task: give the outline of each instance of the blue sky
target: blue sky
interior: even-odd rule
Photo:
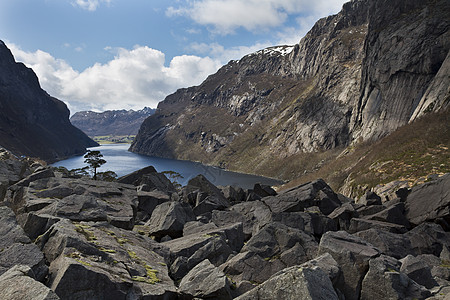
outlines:
[[[207,76],[232,59],[238,59],[247,54],[269,46],[297,43],[319,18],[336,13],[342,8],[343,0],[185,0],[0,0],[0,37],[12,51],[17,61],[23,62],[37,73],[43,88],[52,95],[67,103],[72,113],[82,110],[139,109],[145,106],[154,107],[169,94],[179,88],[200,84]]]

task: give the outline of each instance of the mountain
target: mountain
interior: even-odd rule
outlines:
[[[99,113],[91,111],[83,111],[75,113],[70,119],[72,124],[90,136],[101,136],[112,135],[117,136],[136,135],[142,123],[146,118],[154,113],[156,110],[146,107],[144,109],[136,111],[132,110],[117,110],[107,111]]]
[[[144,122],[130,150],[141,154],[199,161],[235,170],[256,173],[290,179],[302,174],[303,170],[297,163],[303,156],[313,154],[317,156],[365,141],[375,141],[427,113],[440,111],[450,106],[449,78],[450,50],[450,2],[446,0],[354,0],[343,5],[341,12],[318,21],[298,45],[267,48],[246,56],[237,61],[231,61],[215,74],[208,77],[201,85],[179,90],[159,104],[157,112]]]
[[[12,54],[5,44],[0,40],[0,145],[18,155],[23,155],[40,158],[47,161],[54,161],[78,154],[83,154],[87,147],[99,145],[86,136],[83,132],[71,125],[69,118],[69,110],[63,102],[49,95],[41,88],[37,77],[33,71],[21,63],[16,63]]]

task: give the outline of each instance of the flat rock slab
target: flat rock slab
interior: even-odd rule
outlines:
[[[22,226],[26,228],[25,224],[28,218],[28,214],[43,215],[69,219],[75,221],[106,221],[117,227],[128,229],[133,229],[138,202],[136,189],[133,186],[115,183],[82,179],[61,178],[60,176],[42,178],[29,182],[29,177],[12,187],[12,193],[10,199],[13,208]],[[48,228],[32,226],[28,234],[35,236],[42,234]],[[22,185],[28,181],[28,185]],[[44,221],[39,222],[44,225]]]
[[[38,280],[42,280],[47,276],[48,268],[45,263],[45,259],[43,254],[35,244],[31,243],[31,240],[26,236],[24,231],[18,224],[12,210],[7,207],[0,207],[0,234],[2,237],[0,240],[0,275],[2,274],[12,267],[17,264],[26,265],[30,267]]]
[[[0,297],[3,299],[14,300],[56,300],[60,299],[55,292],[40,282],[35,280],[33,272],[28,266],[22,265],[16,265],[0,276],[0,289],[1,293]]]
[[[62,299],[97,298],[106,298],[110,299],[132,297],[161,297],[165,299],[176,299],[176,289],[173,282],[168,275],[168,269],[166,263],[169,253],[167,249],[149,238],[134,232],[115,227],[105,222],[101,223],[87,222],[72,222],[68,220],[62,220],[54,225],[42,236],[38,242],[50,263],[49,285]]]
[[[237,298],[239,300],[270,300],[274,299],[297,300],[308,300],[312,299],[319,300],[328,300],[339,299],[327,274],[318,267],[302,267],[296,266],[285,269],[274,275],[268,280],[246,293]]]
[[[340,231],[338,232],[329,232],[324,234],[320,242],[318,253],[320,255],[326,253],[332,254],[332,256],[340,266],[342,272],[336,286],[345,296],[346,299],[358,299],[361,289],[361,283],[363,278],[369,267],[369,260],[380,255],[380,251],[370,244],[363,240],[344,231]]]

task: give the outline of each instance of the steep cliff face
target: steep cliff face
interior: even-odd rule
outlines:
[[[86,147],[98,145],[82,132],[69,123],[69,111],[64,103],[50,96],[41,88],[34,72],[20,63],[16,63],[10,51],[2,41],[0,41],[0,145],[18,155],[37,157],[49,161],[53,161],[77,154],[84,154]]]
[[[197,87],[179,90],[160,103],[156,114],[144,122],[131,150],[143,154],[196,160],[238,170],[288,178],[296,174],[268,171],[264,168],[269,164],[283,164],[288,158],[302,154],[332,149],[362,140],[376,140],[428,111],[437,111],[449,106],[449,63],[446,59],[450,48],[449,18],[450,4],[447,0],[355,0],[345,4],[339,14],[319,20],[307,35],[295,46],[283,46],[264,49],[227,64]]]
[[[72,124],[90,136],[99,136],[112,135],[117,136],[136,135],[143,121],[155,112],[155,110],[147,107],[139,111],[129,110],[112,110],[99,113],[91,111],[83,111],[75,113],[70,119]]]

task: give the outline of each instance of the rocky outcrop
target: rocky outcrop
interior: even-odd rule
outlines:
[[[119,136],[136,135],[143,121],[155,112],[155,109],[145,107],[144,109],[135,111],[133,110],[119,110],[105,111],[100,113],[91,111],[83,111],[77,112],[70,117],[70,122],[75,126],[91,137],[98,136]]]
[[[10,51],[2,41],[0,41],[0,145],[17,155],[23,155],[40,158],[47,161],[56,161],[70,156],[83,154],[87,147],[99,145],[86,136],[83,132],[71,125],[69,118],[69,111],[63,102],[50,96],[41,88],[34,72],[20,63],[16,63]]]
[[[6,160],[8,166],[23,163],[23,168],[8,168],[7,192],[0,209],[0,284],[3,294],[41,299],[240,299],[371,299],[374,295],[380,298],[407,299],[433,297],[437,299],[450,290],[450,273],[447,268],[450,257],[450,233],[444,231],[440,206],[431,205],[422,222],[409,224],[405,207],[412,207],[427,194],[432,204],[448,192],[448,185],[440,185],[448,177],[442,177],[417,187],[403,199],[407,205],[398,198],[381,204],[367,202],[363,204],[339,196],[321,179],[277,193],[267,187],[256,186],[254,190],[261,194],[259,200],[242,199],[229,202],[219,189],[200,176],[178,190],[164,183],[161,175],[148,168],[123,178],[133,184],[95,181],[85,178],[71,178],[57,170],[21,161],[13,162]],[[195,209],[201,201],[208,198],[228,204],[213,206],[196,216]],[[149,184],[146,196],[139,201],[144,180]],[[422,197],[414,197],[415,191],[420,191]],[[369,199],[378,199],[373,193]]]
[[[200,161],[236,170],[289,178],[304,172],[289,163],[288,158],[304,153],[326,150],[364,140],[377,140],[426,112],[442,110],[449,106],[448,54],[450,47],[448,1],[443,0],[411,1],[407,0],[385,1],[354,0],[345,4],[339,14],[319,20],[298,45],[267,48],[246,56],[238,61],[231,61],[199,86],[179,90],[159,104],[158,111],[144,122],[136,139],[131,147],[131,151],[143,154]]]

